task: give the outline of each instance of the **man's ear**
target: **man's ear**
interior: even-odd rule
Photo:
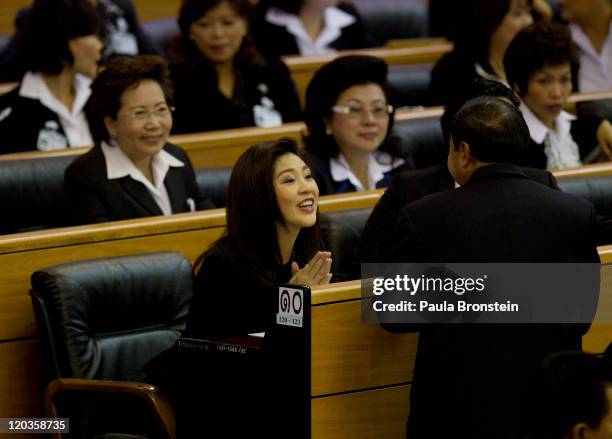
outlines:
[[[459,150],[461,162],[463,168],[467,167],[473,160],[470,147],[468,143],[464,141],[462,141],[459,146]]]
[[[565,437],[564,439],[588,439],[592,437],[591,433],[592,430],[586,423],[582,422],[574,425]]]

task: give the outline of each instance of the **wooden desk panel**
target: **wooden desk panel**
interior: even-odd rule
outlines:
[[[312,306],[312,328],[311,335],[312,393],[313,397],[360,389],[364,389],[410,382],[412,378],[418,334],[390,334],[377,324],[361,323],[361,300],[354,300],[347,302],[316,305]]]
[[[406,423],[409,410],[409,399],[410,385],[400,386],[314,399],[311,404],[312,416],[312,439],[406,439]]]

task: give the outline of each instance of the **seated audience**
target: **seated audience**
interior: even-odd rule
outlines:
[[[299,99],[287,68],[279,61],[266,62],[254,48],[250,34],[250,17],[252,7],[248,0],[183,0],[178,20],[181,31],[180,39],[170,68],[176,94],[175,133],[183,133],[244,127],[254,125],[268,127],[300,119]]]
[[[597,143],[608,148],[612,145],[612,127],[609,122],[593,117],[583,117],[578,119],[562,110],[572,90],[572,77],[578,69],[578,58],[568,30],[564,26],[554,23],[536,23],[519,32],[508,48],[504,61],[509,82],[522,100],[520,108],[529,128],[532,143],[521,162],[526,166],[553,169],[580,166]]]
[[[608,0],[559,0],[559,6],[563,20],[568,21],[572,37],[579,50],[580,64],[577,81],[579,92],[607,91],[612,89],[612,32],[610,32],[612,24],[612,2]]]
[[[607,359],[580,352],[563,352],[552,355],[545,360],[535,382],[531,403],[533,418],[533,432],[529,439],[612,439],[612,366]]]
[[[391,255],[391,250],[395,242],[393,232],[401,209],[408,204],[430,194],[452,189],[458,186],[449,171],[446,163],[418,170],[399,173],[394,177],[387,190],[374,208],[364,228],[358,247],[358,256],[362,263],[369,262],[389,262]],[[509,102],[517,108],[520,103],[518,97],[507,87],[497,81],[477,79],[466,92],[462,100],[457,100],[447,107],[440,121],[444,139],[448,146],[450,139],[450,129],[455,114],[468,100],[480,96],[493,96]],[[558,190],[555,178],[548,172],[537,169],[521,168],[526,176],[533,180]]]
[[[200,256],[195,263],[194,297],[190,307],[185,336],[196,338],[212,338],[244,335],[265,330],[274,324],[278,285],[285,283],[313,285],[327,284],[330,280],[331,253],[319,251],[320,245],[318,214],[319,192],[303,151],[290,139],[281,139],[275,142],[266,142],[252,146],[239,158],[233,169],[228,189],[227,226],[225,234]]]
[[[390,88],[387,78],[388,69],[384,60],[372,56],[354,55],[337,58],[324,66],[315,73],[306,91],[305,120],[308,132],[305,138],[306,147],[310,154],[315,177],[322,195],[374,189],[387,186],[395,173],[415,168],[411,156],[402,156],[398,139],[391,135],[395,110],[389,102]]]
[[[142,29],[139,22],[131,0],[87,0],[97,8],[100,25],[101,37],[103,44],[103,58],[107,60],[116,55],[158,54],[159,50]],[[5,49],[0,52],[0,82],[8,82],[19,81],[28,68],[19,49],[19,41],[23,34],[30,8],[26,7],[20,10],[15,20],[16,33],[11,39]]]
[[[453,51],[442,57],[432,70],[429,96],[431,105],[445,105],[451,102],[478,77],[506,82],[503,59],[507,47],[517,33],[533,21],[531,13],[532,0],[469,0],[463,2],[459,14],[460,27],[456,32]]]
[[[89,152],[77,158],[66,170],[65,179],[66,189],[82,222],[88,223],[119,220],[192,211],[214,207],[208,198],[204,197],[199,191],[192,166],[186,153],[179,147],[167,142],[172,125],[172,87],[166,64],[160,57],[153,55],[144,55],[135,57],[115,57],[92,84],[91,112],[91,124],[95,145]]]
[[[366,29],[356,9],[349,3],[343,3],[336,0],[261,0],[257,7],[258,11],[255,32],[255,38],[257,46],[265,56],[272,58],[288,55],[319,55],[333,53],[339,50],[345,50],[374,47],[379,45]]]
[[[102,45],[98,37],[98,19],[96,11],[89,2],[80,0],[35,0],[23,30],[20,48],[27,62],[27,71],[21,80],[20,86],[0,98],[0,136],[2,140],[1,153],[35,150],[47,151],[72,147],[93,145],[92,139],[84,110],[89,98],[91,80],[96,74],[101,56]]]

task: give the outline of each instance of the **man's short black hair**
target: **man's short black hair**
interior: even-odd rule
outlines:
[[[530,139],[528,127],[518,109],[496,97],[482,96],[468,101],[459,111],[456,115],[451,126],[451,137],[456,150],[462,141],[467,143],[473,156],[480,161],[494,163],[500,162],[507,163],[517,163],[524,149],[528,147]]]
[[[533,439],[563,439],[576,424],[585,423],[593,428],[597,428],[610,409],[606,393],[607,389],[612,385],[612,365],[609,361],[594,355],[578,352],[564,352],[550,355],[545,361],[535,380],[534,393],[531,404]]]
[[[465,90],[455,99],[447,105],[443,114],[441,117],[440,122],[445,143],[448,145],[450,138],[450,132],[453,119],[455,115],[459,110],[468,100],[481,96],[490,96],[508,100],[513,105],[518,108],[520,105],[520,100],[513,91],[501,82],[482,78],[478,78]]]
[[[509,46],[504,57],[504,66],[509,85],[518,87],[518,93],[523,97],[527,92],[527,86],[530,78],[539,70],[547,66],[557,66],[565,64],[570,64],[573,80],[575,86],[579,64],[578,52],[567,27],[558,23],[548,22],[539,22],[526,27],[518,33]]]

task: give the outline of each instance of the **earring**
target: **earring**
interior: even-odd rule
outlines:
[[[327,126],[326,125],[326,129],[325,131],[326,135],[332,135],[332,131],[331,127]]]

